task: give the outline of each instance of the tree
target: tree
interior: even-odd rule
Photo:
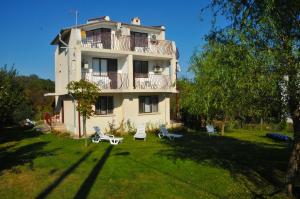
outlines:
[[[215,16],[222,14],[228,19],[231,28],[244,35],[244,41],[246,45],[254,50],[255,54],[259,54],[263,60],[267,60],[271,54],[272,64],[268,67],[272,67],[272,71],[276,79],[277,85],[280,85],[282,89],[283,99],[281,99],[282,106],[287,105],[288,114],[292,117],[293,122],[294,136],[294,142],[288,166],[286,179],[287,183],[287,193],[292,196],[293,189],[293,185],[299,165],[300,153],[300,66],[299,62],[300,32],[300,5],[299,1],[271,0],[243,0],[238,1],[234,0],[212,0],[210,6],[214,11]],[[225,32],[228,26],[217,32]]]
[[[79,111],[83,118],[83,132],[85,139],[85,146],[87,146],[86,124],[86,119],[90,118],[93,114],[94,113],[93,106],[98,96],[99,96],[100,90],[98,86],[94,84],[84,80],[79,80],[81,81],[74,81],[70,82],[67,86],[67,88],[72,95],[74,96],[77,101],[77,105],[76,107],[77,111]]]
[[[24,89],[24,94],[25,102],[27,105],[26,109],[28,113],[31,112],[27,117],[29,118],[33,118],[36,120],[41,120],[45,112],[52,112],[53,110],[52,103],[54,102],[54,98],[52,97],[45,97],[44,94],[54,92],[55,88],[55,85],[53,81],[39,78],[37,75],[32,75],[28,76],[18,76],[17,79],[20,83]],[[23,108],[21,108],[19,116],[24,115],[26,114],[22,113]],[[23,106],[25,109],[25,104]]]
[[[190,69],[195,75],[195,79],[190,88],[185,87],[188,91],[183,93],[189,96],[184,99],[182,104],[187,107],[190,112],[204,115],[210,120],[216,119],[221,121],[221,133],[223,136],[226,122],[231,118],[245,118],[245,116],[256,117],[260,117],[268,115],[270,109],[266,108],[274,104],[273,96],[277,93],[278,88],[273,80],[273,76],[272,69],[265,64],[261,64],[261,60],[257,59],[258,55],[254,53],[253,49],[244,44],[242,35],[238,34],[236,36],[234,31],[231,30],[226,32],[220,39],[213,36],[207,37],[207,43],[201,53],[197,52],[192,56]]]
[[[14,123],[15,121],[13,116],[19,106],[23,101],[24,100],[24,96],[22,95],[23,91],[23,87],[21,85],[17,80],[17,70],[12,67],[8,70],[6,66],[0,68],[0,121],[0,127]]]

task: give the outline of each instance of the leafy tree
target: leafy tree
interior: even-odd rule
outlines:
[[[258,54],[254,54],[254,51],[243,43],[242,35],[235,35],[229,30],[221,39],[210,37],[207,38],[208,42],[201,53],[195,53],[191,60],[190,70],[195,74],[195,81],[184,88],[188,90],[184,94],[190,96],[184,98],[182,105],[188,108],[191,113],[196,113],[204,115],[210,120],[216,119],[221,121],[221,134],[224,134],[225,125],[228,120],[232,118],[245,118],[245,116],[256,117],[265,117],[269,114],[270,106],[274,105],[274,97],[278,92],[278,86],[275,84],[271,68],[265,64],[261,64],[261,60],[257,59]]]
[[[86,119],[91,117],[94,113],[93,106],[98,96],[99,96],[100,90],[98,86],[94,84],[84,80],[79,80],[81,81],[74,81],[70,82],[67,86],[67,88],[72,94],[75,98],[77,100],[77,104],[76,108],[78,112],[79,111],[83,118],[83,133],[85,137],[85,146],[87,146],[86,124]]]
[[[230,28],[235,30],[235,33],[239,33],[243,34],[243,40],[246,45],[254,50],[254,53],[259,55],[256,60],[267,60],[270,56],[272,60],[271,66],[276,77],[276,82],[282,89],[283,98],[281,102],[283,106],[287,105],[288,114],[290,114],[293,121],[294,137],[294,143],[289,162],[287,174],[287,192],[292,195],[294,181],[299,166],[300,154],[300,67],[299,60],[300,28],[299,17],[300,19],[300,5],[299,1],[271,0],[237,0],[212,0],[210,6],[214,11],[215,16],[221,14],[225,16],[230,23]],[[222,37],[222,33],[228,29],[228,26],[217,31],[214,29],[213,34]],[[262,64],[267,65],[263,61]]]
[[[0,127],[11,124],[15,121],[14,120],[13,116],[18,107],[22,102],[24,100],[24,96],[22,95],[23,89],[21,85],[17,80],[17,73],[16,69],[12,68],[8,69],[7,66],[5,66],[0,68],[0,121]]]
[[[52,112],[53,109],[52,104],[54,102],[54,98],[52,97],[44,97],[44,93],[54,92],[55,88],[54,82],[48,79],[47,80],[39,78],[37,75],[31,75],[29,76],[18,76],[17,78],[24,88],[24,94],[25,100],[29,107],[26,107],[31,109],[31,114],[26,117],[32,118],[32,117],[37,120],[43,119],[42,118],[44,113],[47,112]],[[22,111],[23,109],[19,110]]]

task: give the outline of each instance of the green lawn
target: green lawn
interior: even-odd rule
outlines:
[[[264,137],[264,133],[250,131],[232,132],[223,137],[219,136],[213,136],[209,137],[205,134],[197,132],[186,132],[183,139],[171,142],[160,139],[153,135],[148,135],[147,141],[133,141],[131,136],[125,137],[124,143],[116,146],[111,146],[107,143],[91,144],[85,149],[83,140],[77,140],[55,136],[50,134],[43,134],[32,131],[25,131],[13,129],[8,129],[0,131],[0,198],[130,198],[256,198],[284,198],[283,190],[284,174],[288,157],[288,144],[276,142]]]

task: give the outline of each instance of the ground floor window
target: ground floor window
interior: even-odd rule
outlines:
[[[158,96],[156,95],[152,95],[154,96],[139,96],[139,112],[141,113],[145,113],[158,112]]]
[[[95,104],[95,114],[98,115],[103,115],[112,114],[113,112],[113,96],[100,96],[97,100]]]

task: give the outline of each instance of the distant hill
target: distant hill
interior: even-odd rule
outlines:
[[[33,119],[38,120],[43,118],[43,114],[46,112],[50,112],[52,111],[52,107],[54,103],[54,98],[52,97],[44,97],[45,92],[46,93],[53,92],[55,91],[55,82],[49,79],[44,79],[40,78],[36,75],[30,75],[28,76],[17,76],[17,80],[20,82],[23,87],[24,90],[23,90],[26,101],[27,107],[23,107],[27,109],[24,114]]]

